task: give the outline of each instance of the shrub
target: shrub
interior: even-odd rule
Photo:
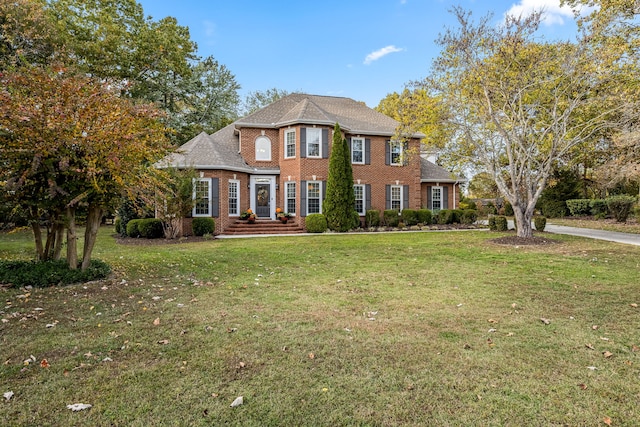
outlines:
[[[534,225],[536,230],[542,232],[546,226],[546,217],[542,216],[538,216],[534,217]]]
[[[196,217],[198,218],[193,218],[192,223],[192,229],[195,236],[203,236],[206,234],[213,234],[215,229],[215,222],[213,218],[205,217]]]
[[[553,218],[563,217],[567,215],[567,210],[566,203],[563,201],[550,200],[543,203],[541,209],[544,216],[548,217]]]
[[[357,211],[353,210],[353,224],[352,229],[357,229],[361,228],[362,224],[360,215]]]
[[[504,215],[508,216],[512,216],[514,215],[514,211],[512,206],[509,201],[505,201],[504,208]]]
[[[427,209],[420,209],[416,211],[416,212],[418,223],[425,224],[423,225],[428,225],[432,224],[433,221],[432,214],[431,210]]]
[[[371,227],[378,227],[380,224],[380,214],[379,210],[367,210],[365,216],[365,221],[366,227],[370,228]]]
[[[123,234],[121,232],[122,225],[122,221],[120,218],[116,218],[114,223],[115,233],[119,234]]]
[[[139,225],[141,221],[141,219],[132,219],[127,222],[126,229],[126,235],[129,237],[135,238],[140,237]]]
[[[572,216],[582,216],[589,215],[591,212],[590,199],[571,199],[566,201],[567,208]]]
[[[146,218],[138,220],[138,231],[141,237],[149,239],[159,238],[163,237],[163,225],[161,220],[156,218]]]
[[[305,221],[307,232],[312,233],[324,233],[327,229],[327,223],[326,219],[323,214],[311,214],[307,216]]]
[[[606,201],[603,199],[591,199],[590,202],[590,214],[597,217],[600,216],[605,217],[609,213]]]
[[[494,216],[495,222],[495,231],[501,232],[508,231],[508,222],[506,217],[504,216],[496,216],[495,218]]]
[[[492,231],[497,231],[496,218],[495,216],[491,216],[488,218],[488,222],[489,230]]]
[[[412,226],[417,224],[418,222],[417,214],[416,210],[412,209],[403,209],[401,213],[402,222],[407,226]]]
[[[463,209],[462,212],[460,219],[460,223],[468,225],[473,224],[476,222],[477,218],[477,214],[476,210],[468,209]]]
[[[28,286],[43,287],[61,284],[82,283],[107,277],[111,271],[109,265],[102,261],[98,260],[92,260],[88,268],[84,271],[79,269],[73,270],[69,269],[67,263],[63,260],[38,262],[36,261],[4,261],[0,260],[0,283],[9,284],[14,287]]]
[[[385,210],[383,213],[384,220],[384,224],[390,227],[396,227],[399,225],[400,219],[399,215],[397,210],[390,209],[392,210]]]
[[[440,224],[453,224],[455,220],[455,213],[453,210],[443,209],[444,210],[440,210],[437,214],[437,223]]]
[[[612,196],[606,199],[607,206],[609,210],[618,222],[626,222],[629,215],[633,206],[636,202],[636,198],[632,196],[624,195],[618,195],[616,196]]]

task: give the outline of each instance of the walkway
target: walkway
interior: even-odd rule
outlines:
[[[547,224],[545,228],[546,232],[584,237],[633,245],[640,246],[640,234],[625,233],[601,230],[580,228],[574,227]]]

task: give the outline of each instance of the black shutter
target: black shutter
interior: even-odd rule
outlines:
[[[390,159],[391,155],[390,154],[391,150],[390,149],[390,140],[387,140],[385,143],[385,165],[390,165]]]
[[[442,207],[444,209],[449,209],[448,200],[448,187],[446,186],[445,185],[442,189],[442,200],[443,198]]]
[[[371,139],[369,138],[365,138],[364,150],[365,150],[364,156],[365,164],[370,165],[371,163],[371,152],[370,154],[371,146]]]
[[[408,209],[410,208],[409,203],[409,185],[403,185],[403,203],[402,205],[403,209]]]
[[[409,157],[408,152],[409,146],[408,142],[404,142],[403,145],[402,159],[402,163],[404,166],[408,165],[408,159]]]
[[[431,210],[433,209],[432,202],[432,186],[428,186],[427,189],[427,209]]]
[[[211,183],[212,187],[211,191],[212,197],[211,204],[212,208],[211,215],[213,217],[219,217],[220,207],[219,209],[220,201],[219,178],[213,178]]]
[[[300,216],[302,217],[306,217],[307,215],[307,181],[301,181],[300,190]]]
[[[371,208],[371,186],[370,184],[366,184],[365,187],[365,211],[370,210]]]
[[[306,147],[306,128],[301,128],[300,131],[300,157],[302,158],[306,158],[306,152],[307,154]]]
[[[385,190],[385,208],[386,210],[391,209],[391,187],[390,185],[386,185]]]
[[[322,158],[329,158],[329,140],[328,135],[329,131],[326,128],[321,130]]]

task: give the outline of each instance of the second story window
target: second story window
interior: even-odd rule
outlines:
[[[364,138],[357,138],[353,137],[355,138],[351,138],[351,162],[354,164],[364,164],[364,142],[365,144]]]
[[[256,161],[271,161],[271,140],[265,136],[261,136],[256,139],[255,144],[255,157]]]
[[[296,133],[294,129],[285,131],[285,153],[284,158],[292,158],[296,157]]]
[[[403,146],[401,143],[392,141],[390,144],[390,164],[393,165],[402,165],[403,163],[402,159],[403,151]]]
[[[307,146],[306,149],[307,153],[307,157],[321,157],[321,129],[317,128],[306,128],[306,142]]]

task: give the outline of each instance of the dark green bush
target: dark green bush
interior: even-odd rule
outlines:
[[[162,221],[156,218],[146,218],[138,220],[138,231],[141,237],[149,239],[159,238],[163,237],[164,233]]]
[[[192,229],[195,236],[203,236],[206,234],[214,234],[215,226],[215,219],[208,217],[197,217],[192,219]]]
[[[129,237],[135,238],[140,237],[139,225],[141,221],[141,219],[132,219],[127,223],[126,228],[126,235]]]
[[[604,217],[609,213],[607,205],[607,202],[603,199],[592,199],[590,202],[590,214],[597,217],[598,216]]]
[[[352,229],[358,229],[362,227],[362,224],[360,215],[357,211],[353,210],[352,212],[353,216],[353,224]]]
[[[305,221],[307,232],[312,233],[324,233],[327,229],[327,223],[326,219],[323,214],[311,214],[307,216]]]
[[[121,231],[122,225],[122,221],[120,218],[116,218],[114,224],[115,232],[118,234],[122,234]]]
[[[566,201],[566,205],[569,211],[572,216],[585,216],[591,214],[591,199],[571,199]]]
[[[508,216],[512,216],[514,215],[514,211],[512,206],[509,201],[505,201],[504,206],[504,215]]]
[[[380,211],[378,210],[367,210],[365,216],[365,221],[366,227],[378,227],[380,224]]]
[[[427,209],[420,209],[416,211],[416,212],[418,223],[425,225],[429,225],[433,223],[433,218],[431,210]]]
[[[567,210],[566,203],[563,201],[550,200],[543,203],[541,208],[543,215],[549,218],[556,218],[563,217],[567,215]]]
[[[491,216],[488,218],[488,222],[489,230],[492,231],[497,231],[496,221],[496,217],[495,216]]]
[[[392,210],[386,210],[383,212],[384,222],[385,225],[391,227],[396,227],[398,226],[400,221],[400,217],[398,211],[396,210],[390,209]]]
[[[401,213],[401,218],[403,223],[407,226],[412,226],[418,224],[417,211],[413,209],[403,209]]]
[[[470,225],[475,223],[477,219],[477,212],[476,210],[468,209],[464,209],[466,210],[462,210],[462,213],[460,219],[460,223],[463,224]]]
[[[506,217],[504,216],[496,216],[494,217],[495,221],[495,231],[501,232],[508,231],[508,222]]]
[[[440,224],[453,224],[455,221],[456,214],[453,210],[443,209],[444,210],[440,210],[437,214],[437,223]]]
[[[615,195],[617,196],[612,196],[605,199],[610,213],[615,217],[616,221],[625,223],[633,207],[636,202],[636,198],[632,196],[624,195]]]
[[[0,260],[0,283],[4,284],[8,284],[14,287],[28,286],[43,287],[61,284],[82,283],[107,277],[111,271],[109,265],[100,260],[92,260],[89,267],[84,271],[78,270],[70,270],[64,260],[39,262],[33,261],[4,261]]]
[[[538,216],[534,217],[534,225],[536,230],[542,232],[546,226],[546,217],[542,216]]]

